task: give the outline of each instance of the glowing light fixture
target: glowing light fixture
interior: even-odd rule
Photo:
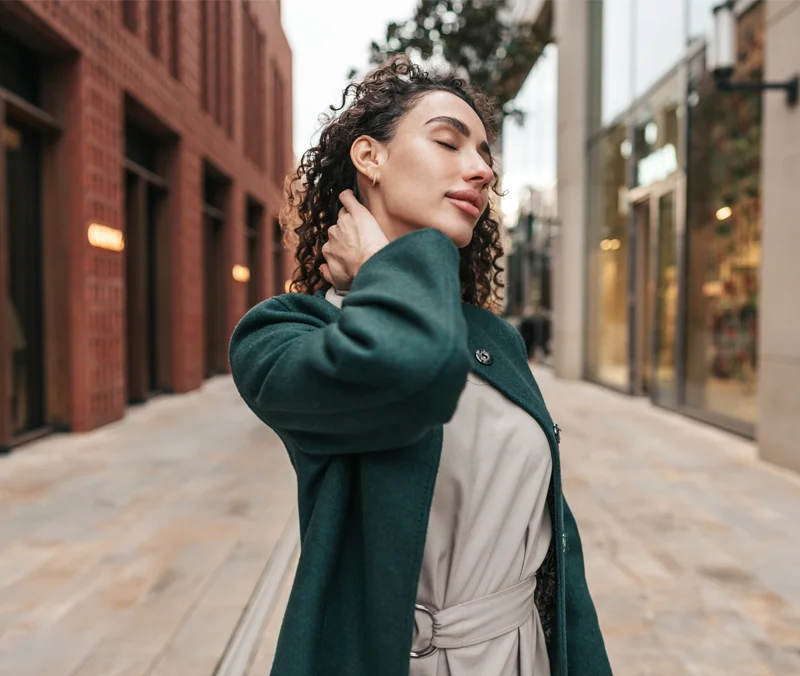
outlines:
[[[644,131],[644,135],[646,142],[650,145],[654,145],[658,139],[658,127],[656,123],[651,121],[645,126]]]
[[[244,283],[249,281],[250,277],[250,272],[249,268],[238,264],[233,266],[232,273],[233,278],[238,282]]]
[[[732,214],[732,209],[728,206],[724,206],[717,210],[716,217],[719,221],[723,221],[729,218]]]
[[[786,95],[786,103],[790,106],[796,105],[798,101],[798,90],[800,79],[797,75],[783,82],[770,82],[732,81],[732,77],[735,73],[737,43],[737,18],[734,0],[727,0],[712,9],[713,15],[713,32],[707,52],[707,69],[713,74],[719,89],[724,91],[741,90],[757,91],[772,90],[783,90]]]
[[[99,224],[94,223],[89,226],[87,233],[89,242],[92,246],[116,252],[120,252],[124,250],[124,235],[120,230]]]
[[[616,238],[612,239],[605,239],[600,242],[600,246],[601,250],[606,251],[614,251],[620,249],[621,245],[621,241]]]

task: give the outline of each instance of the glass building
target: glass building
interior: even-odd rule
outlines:
[[[587,158],[586,305],[585,377],[629,393],[649,396],[656,403],[752,436],[757,421],[756,388],[761,211],[760,204],[761,92],[720,92],[705,67],[706,36],[713,2],[653,3],[646,0],[607,0],[589,3],[589,107]],[[764,57],[764,2],[739,4],[736,80],[760,80]]]
[[[556,371],[562,370],[623,392],[650,398],[655,403],[748,436],[755,436],[759,410],[757,394],[762,216],[762,107],[765,94],[758,91],[720,91],[705,64],[716,0],[678,0],[666,3],[649,0],[528,0],[530,16],[550,5],[554,41],[558,45],[557,124],[549,130],[557,139],[558,215],[561,222],[553,264],[554,310]],[[765,56],[765,1],[739,0],[735,3],[737,47],[734,81],[763,80]]]

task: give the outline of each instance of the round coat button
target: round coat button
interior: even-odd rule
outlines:
[[[478,362],[484,365],[488,365],[492,363],[493,359],[492,355],[487,350],[483,349],[476,350],[475,356]]]

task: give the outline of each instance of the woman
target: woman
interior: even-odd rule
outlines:
[[[295,292],[270,299],[249,311],[234,332],[229,353],[235,382],[246,403],[284,441],[297,475],[302,550],[275,657],[272,676],[603,676],[611,673],[585,578],[579,536],[561,492],[557,427],[552,422],[531,373],[519,334],[490,311],[501,252],[497,220],[493,219],[487,195],[495,182],[490,151],[492,110],[486,98],[455,76],[429,75],[401,58],[374,70],[363,82],[349,86],[341,108],[327,121],[317,145],[305,154],[289,191],[288,208],[299,216]]]

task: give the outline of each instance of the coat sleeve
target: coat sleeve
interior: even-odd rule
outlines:
[[[434,426],[445,423],[452,417],[469,369],[465,321],[461,307],[458,250],[448,238],[437,230],[420,230],[391,242],[362,266],[333,323],[328,306],[319,298],[297,295],[272,298],[249,311],[234,331],[230,347],[230,360],[234,381],[244,400],[263,421],[282,435],[290,435],[306,452],[339,454],[396,448],[410,444]]]

